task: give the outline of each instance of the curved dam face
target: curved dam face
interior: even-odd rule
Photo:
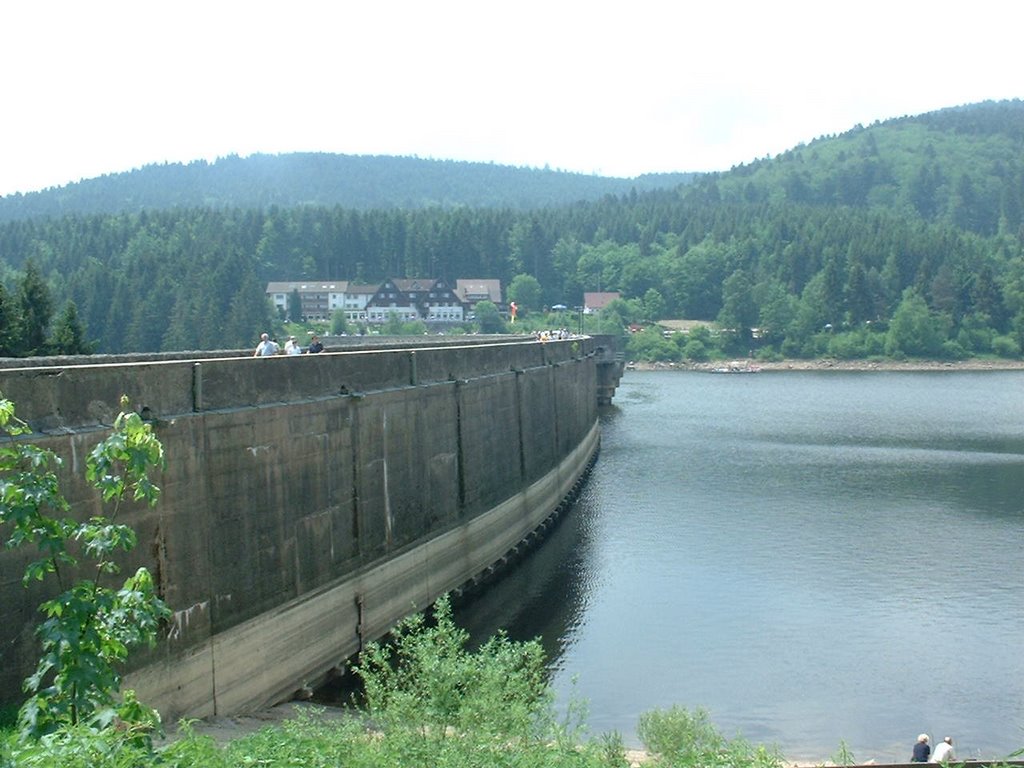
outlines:
[[[124,518],[137,530],[139,545],[123,562],[124,573],[146,565],[174,614],[155,650],[137,652],[125,684],[169,719],[236,713],[285,699],[303,684],[317,680],[401,619],[484,571],[548,518],[597,455],[598,354],[591,338],[548,343],[522,342],[337,352],[293,357],[117,360],[102,364],[52,365],[0,369],[0,390],[34,431],[29,440],[62,456],[61,485],[76,517],[101,513],[98,498],[83,482],[85,455],[107,433],[123,393],[153,426],[165,449],[168,467],[156,478],[163,495],[155,508],[135,508]],[[0,701],[15,702],[40,653],[33,632],[41,617],[36,607],[53,593],[49,583],[20,584],[24,566],[38,555],[29,549],[0,551],[3,599],[0,615]]]

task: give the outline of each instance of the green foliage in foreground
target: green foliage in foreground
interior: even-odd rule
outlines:
[[[405,621],[394,631],[392,642],[369,645],[354,668],[366,691],[357,707],[342,717],[330,717],[313,707],[279,726],[269,727],[223,745],[183,724],[179,739],[155,750],[140,742],[130,730],[66,725],[36,741],[0,743],[0,767],[124,768],[146,766],[177,768],[224,768],[244,766],[323,768],[380,768],[418,766],[440,768],[626,768],[629,764],[618,733],[586,740],[580,705],[572,704],[566,716],[557,715],[546,679],[543,651],[538,641],[517,643],[500,634],[472,653],[466,649],[468,635],[454,624],[447,597],[437,603],[431,622],[422,614]],[[641,723],[642,738],[656,766],[782,768],[777,752],[721,737],[704,713],[675,709],[645,715]]]
[[[125,397],[111,433],[86,456],[86,480],[98,493],[109,512],[80,521],[66,516],[70,506],[60,491],[55,469],[62,461],[53,453],[22,441],[30,428],[16,417],[13,403],[0,397],[0,434],[8,439],[0,444],[0,525],[9,547],[35,546],[41,557],[28,565],[22,581],[52,579],[61,593],[39,606],[45,617],[37,632],[43,650],[35,671],[23,685],[29,695],[19,713],[20,734],[25,740],[84,723],[101,728],[117,722],[134,738],[159,726],[159,714],[139,702],[130,690],[120,695],[121,667],[133,646],[154,642],[160,621],[169,615],[146,568],[140,568],[117,588],[106,583],[120,571],[115,553],[133,549],[136,543],[136,532],[117,518],[132,501],[156,504],[160,490],[149,478],[150,469],[164,467],[163,446],[138,414],[130,411]]]

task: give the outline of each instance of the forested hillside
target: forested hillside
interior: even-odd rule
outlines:
[[[0,223],[33,217],[107,213],[127,213],[175,208],[250,208],[312,206],[340,206],[352,209],[450,207],[502,207],[530,209],[652,189],[677,186],[690,180],[694,174],[651,174],[628,180],[550,170],[520,168],[484,163],[440,161],[406,157],[344,155],[321,153],[295,153],[222,158],[210,163],[205,161],[152,165],[128,172],[108,175],[42,191],[0,197]]]
[[[818,205],[884,208],[899,214],[948,223],[982,235],[1018,231],[1024,214],[1024,163],[1024,103],[1018,100],[954,108],[911,118],[892,120],[866,128],[858,127],[837,137],[825,138],[791,150],[778,157],[734,169],[708,191],[725,202],[785,201]]]
[[[388,277],[499,278],[507,285],[517,274],[533,275],[542,288],[541,304],[579,304],[583,290],[619,290],[627,298],[604,315],[605,328],[669,317],[716,320],[724,332],[716,342],[724,351],[794,356],[920,355],[942,357],[988,354],[1019,356],[1024,339],[1024,232],[1020,213],[1024,194],[1024,101],[979,104],[859,128],[729,172],[701,177],[689,185],[520,211],[509,206],[359,210],[336,206],[203,207],[17,221],[0,226],[0,257],[6,301],[14,314],[26,263],[45,277],[58,307],[70,300],[101,351],[214,348],[247,345],[272,319],[263,293],[266,281],[311,278],[375,281]],[[701,355],[692,338],[675,344],[651,333],[647,355]]]

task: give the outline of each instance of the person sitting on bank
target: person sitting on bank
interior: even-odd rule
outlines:
[[[941,743],[938,744],[931,756],[930,761],[934,763],[948,763],[956,761],[952,744],[952,737],[946,736]]]
[[[307,350],[307,354],[312,354],[319,353],[323,351],[324,347],[320,340],[318,336],[314,334],[311,338],[311,342]]]
[[[912,752],[911,762],[916,762],[923,763],[928,762],[931,751],[929,744],[929,738],[927,734],[922,733],[918,737],[917,741],[914,746]]]

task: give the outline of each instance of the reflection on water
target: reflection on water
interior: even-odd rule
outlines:
[[[563,702],[571,690],[589,702],[591,731],[617,730],[633,745],[638,715],[659,706],[704,706],[725,733],[778,744],[790,759],[826,760],[844,739],[859,760],[903,761],[918,732],[955,736],[960,757],[1003,755],[1024,745],[1024,565],[1024,373],[775,373],[738,377],[631,371],[603,419],[602,455],[578,504],[545,545],[482,598],[460,612],[460,620],[480,637],[504,626],[515,639],[542,637],[551,661],[553,683]]]

